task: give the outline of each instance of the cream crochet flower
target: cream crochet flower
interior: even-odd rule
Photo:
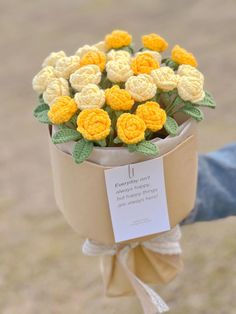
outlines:
[[[105,53],[107,51],[106,46],[104,41],[101,41],[97,43],[92,46],[95,47],[99,50]]]
[[[65,57],[66,57],[66,55],[64,51],[57,51],[59,52],[54,52],[50,53],[50,55],[46,58],[45,59],[42,65],[42,67],[48,66],[52,66],[55,67],[56,63],[60,58]]]
[[[109,61],[106,65],[107,76],[110,81],[115,82],[123,82],[127,81],[127,79],[133,75],[133,72],[130,65],[127,61],[123,59],[124,60],[113,61]]]
[[[66,57],[60,58],[57,62],[55,67],[55,71],[57,76],[60,77],[67,79],[69,79],[70,75],[78,69],[79,69],[80,65],[80,57],[78,56],[69,56],[71,57]]]
[[[178,93],[181,98],[186,101],[190,101],[194,103],[196,103],[201,100],[205,97],[205,93],[203,89],[203,82],[201,79],[194,77],[181,76],[179,80],[177,85]]]
[[[46,103],[50,105],[55,102],[58,97],[63,96],[68,96],[70,95],[69,90],[69,85],[67,80],[63,78],[57,78],[50,81],[50,82],[47,87],[43,94],[43,98],[45,102]]]
[[[74,97],[74,99],[76,103],[78,106],[78,108],[82,110],[87,109],[101,108],[104,105],[105,101],[105,95],[104,91],[94,84],[89,84],[85,86],[80,93],[76,93]]]
[[[101,73],[100,68],[96,65],[88,65],[82,67],[78,70],[72,74],[71,74],[70,78],[70,82],[72,86],[75,90],[79,91],[88,84],[92,83],[93,84],[99,84],[101,80]]]
[[[150,50],[146,50],[142,51],[135,54],[137,55],[141,54],[146,53],[150,55],[154,58],[156,62],[158,62],[159,65],[161,65],[162,57],[160,53],[156,51]]]
[[[107,60],[109,61],[113,61],[126,60],[127,62],[131,62],[131,56],[129,52],[124,50],[115,50],[114,49],[110,50],[107,54]]]
[[[151,74],[152,77],[154,81],[158,88],[164,91],[170,91],[177,87],[178,79],[179,81],[179,76],[175,74],[175,73],[170,67],[166,66],[159,68],[152,71]]]
[[[182,64],[184,65],[180,65],[177,72],[179,76],[180,75],[181,76],[194,77],[202,81],[203,83],[204,81],[204,77],[202,73],[194,67],[190,65],[188,65]]]
[[[39,94],[43,93],[47,87],[48,83],[53,79],[57,77],[56,76],[54,68],[51,66],[45,66],[40,72],[34,76],[32,83],[33,89]]]
[[[100,50],[97,47],[89,45],[85,45],[81,47],[76,51],[75,55],[79,56],[81,58],[87,53],[90,51],[98,52]]]
[[[157,89],[152,77],[150,75],[146,74],[142,74],[135,76],[131,76],[127,81],[125,85],[126,90],[128,90],[134,99],[139,102],[145,101],[150,99],[154,97],[156,93]]]

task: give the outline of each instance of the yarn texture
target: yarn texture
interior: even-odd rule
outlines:
[[[97,141],[105,139],[109,134],[110,133],[111,121],[107,112],[102,109],[84,109],[79,115],[77,119],[77,130],[82,134],[84,138],[91,141],[93,140]]]
[[[102,52],[98,50],[99,51],[91,51],[91,50],[86,53],[85,53],[81,59],[80,64],[81,67],[87,65],[91,65],[93,64],[99,66],[100,70],[103,71],[105,67],[106,61],[106,55]]]
[[[125,82],[127,79],[133,75],[133,72],[129,63],[128,63],[125,58],[124,60],[110,61],[106,64],[106,68],[107,76],[109,80],[115,83],[121,82]]]
[[[145,74],[143,73],[149,74],[153,70],[159,68],[159,64],[151,54],[147,53],[140,53],[132,60],[131,67],[134,73],[137,74]]]
[[[100,89],[97,85],[93,84],[88,84],[82,89],[80,93],[76,93],[74,97],[74,99],[80,110],[91,109],[100,108],[104,105],[105,101],[105,94],[104,90]]]
[[[53,66],[54,68],[56,64],[59,59],[63,57],[66,57],[66,55],[64,51],[57,51],[59,52],[54,52],[50,53],[48,57],[46,58],[45,59],[42,65],[42,67],[49,66]]]
[[[56,74],[54,68],[51,66],[45,66],[40,72],[34,76],[32,83],[32,86],[35,91],[39,94],[43,93],[46,90],[47,86],[51,80],[56,78]]]
[[[118,118],[117,123],[117,132],[118,136],[122,141],[123,142],[127,144],[134,144],[138,143],[143,140],[144,140],[145,136],[146,125],[142,119],[136,115],[128,113],[124,113]]]
[[[205,97],[205,93],[203,89],[203,84],[202,80],[195,77],[191,77],[183,76],[181,77],[180,78],[177,87],[179,96],[184,100],[186,101],[190,101],[194,103],[196,103],[200,101]]]
[[[70,96],[69,87],[68,81],[63,78],[57,78],[52,80],[51,80],[43,94],[43,98],[46,104],[50,105],[55,102],[58,97],[63,96]]]
[[[158,35],[154,33],[153,33],[146,35],[142,36],[142,41],[143,45],[145,48],[160,52],[162,52],[168,48],[168,44],[165,39]]]
[[[158,131],[163,128],[164,125],[166,121],[166,114],[165,110],[161,109],[159,104],[155,102],[146,102],[145,104],[139,105],[136,111],[136,115],[140,117],[145,123],[147,128],[148,129],[154,132]]]
[[[55,71],[57,76],[60,77],[67,79],[69,79],[70,75],[78,69],[79,69],[80,65],[80,57],[78,56],[69,56],[71,57],[66,57],[60,58],[57,62],[55,67]]]
[[[84,87],[89,84],[99,84],[101,80],[101,72],[99,66],[95,65],[88,65],[82,67],[78,70],[71,74],[70,79],[71,86],[77,91],[81,91],[83,87]]]
[[[145,74],[141,74],[137,76],[132,76],[126,81],[125,88],[128,92],[129,91],[134,100],[140,102],[148,100],[154,97],[156,93],[157,89],[153,79],[150,75]]]
[[[176,44],[172,50],[171,55],[172,60],[178,64],[186,64],[190,65],[194,67],[197,67],[198,65],[197,61],[193,54],[189,52],[183,48]]]
[[[151,73],[152,79],[153,77],[154,82],[158,88],[164,91],[170,91],[176,88],[179,78],[179,76],[175,74],[175,73],[170,67],[166,66],[165,66],[158,69],[152,71]]]
[[[105,36],[105,44],[107,49],[111,49],[113,48],[117,49],[122,47],[124,46],[128,46],[131,44],[132,38],[132,37],[128,32],[120,30],[114,30],[113,32]]]
[[[134,101],[128,91],[124,89],[122,89],[117,85],[116,85],[111,88],[106,90],[105,93],[106,99],[106,103],[114,110],[130,110],[132,107],[134,103]]]
[[[76,104],[74,100],[71,97],[67,96],[61,96],[53,103],[49,111],[48,112],[48,116],[50,120],[53,124],[61,124],[66,122],[70,120],[77,110],[78,109]]]

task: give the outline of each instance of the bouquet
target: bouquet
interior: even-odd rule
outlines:
[[[178,45],[173,46],[170,57],[163,56],[169,45],[165,39],[155,33],[142,36],[142,47],[135,53],[131,36],[127,31],[116,30],[105,36],[103,41],[93,45],[85,45],[77,50],[74,55],[68,56],[62,51],[51,53],[43,62],[41,71],[33,78],[33,89],[37,92],[39,105],[34,109],[34,116],[38,121],[49,125],[51,154],[56,199],[59,206],[68,221],[79,234],[87,239],[83,248],[84,253],[90,255],[103,255],[103,275],[107,296],[126,295],[135,292],[139,298],[145,313],[163,312],[168,310],[167,304],[145,283],[169,282],[181,268],[178,223],[187,216],[193,207],[195,198],[197,173],[196,124],[204,118],[201,107],[215,108],[215,102],[211,94],[204,89],[204,76],[197,68],[197,61],[193,54]],[[126,241],[116,241],[108,204],[109,192],[105,183],[104,172],[108,169],[138,164],[151,160],[163,160],[165,194],[167,200],[170,231],[164,232],[147,232],[144,236],[131,238]]]

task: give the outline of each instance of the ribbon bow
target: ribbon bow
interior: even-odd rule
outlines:
[[[143,308],[144,314],[150,314],[163,313],[169,311],[169,308],[162,298],[151,288],[146,284],[139,279],[129,268],[127,263],[129,252],[134,248],[140,245],[149,250],[153,252],[165,255],[177,255],[181,254],[181,248],[179,242],[181,235],[180,227],[178,225],[169,231],[163,233],[157,237],[150,240],[141,242],[142,243],[136,242],[125,245],[120,244],[110,245],[104,245],[96,242],[92,240],[86,239],[84,243],[82,248],[83,254],[90,256],[101,256],[108,255],[112,256],[116,255],[118,260],[131,284]]]

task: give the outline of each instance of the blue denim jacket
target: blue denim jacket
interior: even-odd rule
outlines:
[[[223,218],[229,216],[236,215],[236,142],[217,151],[199,156],[199,163],[198,182],[196,202],[194,208],[190,214],[181,224],[188,224],[200,221],[208,221]]]

